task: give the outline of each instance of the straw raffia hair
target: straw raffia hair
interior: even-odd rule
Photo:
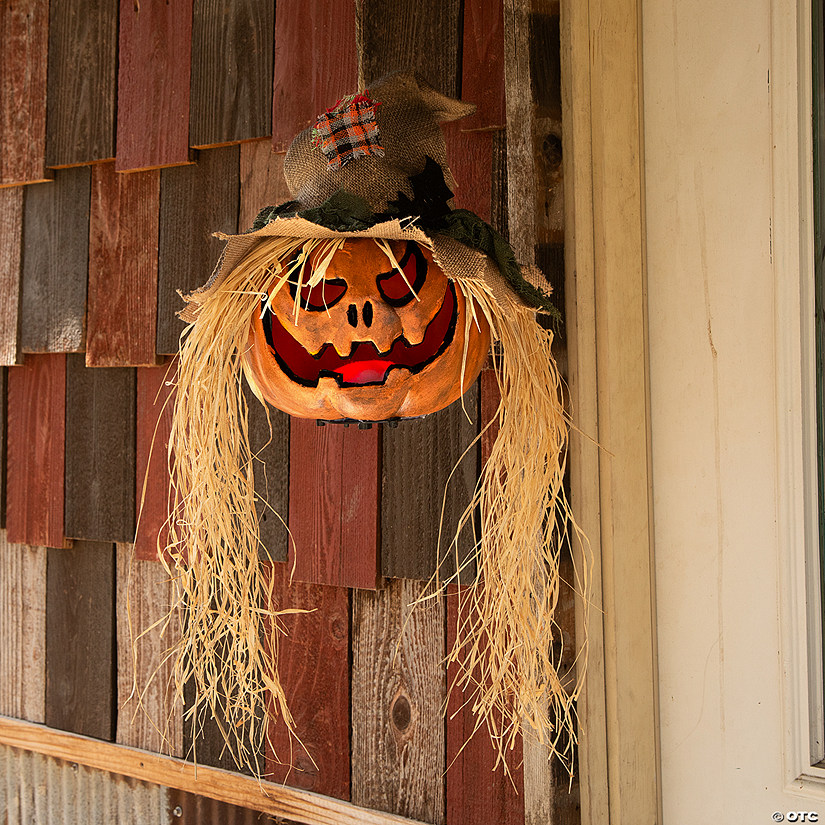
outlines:
[[[320,249],[309,283],[320,281],[331,257],[347,238],[298,238],[274,236],[260,239],[226,275],[198,299],[196,314],[182,336],[170,448],[174,506],[169,523],[169,543],[159,552],[177,588],[182,637],[175,651],[175,686],[180,697],[188,682],[194,698],[186,713],[197,721],[204,711],[214,715],[234,761],[262,776],[258,756],[267,737],[267,716],[280,718],[291,733],[296,733],[278,673],[278,645],[284,632],[281,617],[289,612],[271,604],[273,587],[259,561],[260,544],[246,406],[243,390],[244,353],[252,313],[261,311],[261,297],[278,292],[291,273],[279,261],[295,260],[294,250]],[[476,548],[479,584],[459,588],[462,605],[456,645],[447,658],[460,666],[453,689],[462,690],[480,726],[486,726],[502,758],[512,748],[520,732],[543,743],[571,769],[575,727],[574,705],[583,677],[583,667],[571,674],[559,672],[560,634],[553,616],[561,585],[558,564],[561,547],[581,538],[567,505],[563,485],[568,425],[562,402],[562,385],[551,354],[553,334],[537,324],[534,312],[481,277],[458,277],[446,270],[469,301],[465,335],[479,312],[485,316],[492,330],[501,400],[496,416],[500,431],[459,530],[480,510],[481,529]],[[587,594],[587,569],[571,585],[581,594]],[[387,244],[375,239],[395,265]],[[263,402],[251,376],[246,377],[257,397]]]

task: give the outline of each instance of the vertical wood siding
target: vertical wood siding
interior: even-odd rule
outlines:
[[[289,200],[282,159],[293,136],[344,95],[394,69],[415,68],[439,91],[477,103],[475,115],[444,128],[459,207],[472,209],[504,233],[511,227],[520,256],[549,264],[560,297],[562,253],[558,75],[558,4],[548,0],[346,0],[246,0],[228,5],[211,0],[93,0],[13,0],[0,6],[0,79],[0,365],[8,365],[3,506],[8,530],[0,538],[0,712],[138,747],[192,757],[192,728],[171,700],[169,650],[179,629],[163,621],[174,593],[156,554],[168,507],[167,449],[170,425],[170,357],[179,349],[181,297],[209,278],[223,246],[211,233],[246,231],[261,208]],[[273,607],[309,610],[283,618],[286,637],[279,636],[280,672],[302,745],[276,723],[269,728],[270,748],[257,756],[276,781],[431,823],[577,823],[577,796],[567,794],[567,781],[525,745],[525,771],[514,753],[512,781],[495,764],[495,753],[459,691],[449,695],[444,657],[458,619],[453,595],[412,607],[440,563],[444,576],[456,571],[456,555],[444,555],[495,436],[492,430],[470,449],[446,487],[447,477],[499,403],[494,373],[487,369],[461,402],[424,420],[360,430],[269,413],[246,392],[263,560],[274,578]],[[255,813],[191,795],[95,777],[31,755],[16,756],[11,770],[65,784],[44,803],[25,785],[3,799],[13,823],[34,815],[50,823],[79,802],[71,794],[95,794],[100,812],[110,811],[108,793],[117,786],[119,814],[137,822],[248,822]],[[198,762],[233,770],[215,723],[208,722],[195,744]],[[457,548],[464,586],[476,586],[469,527]],[[573,613],[565,601],[560,613],[572,651]]]

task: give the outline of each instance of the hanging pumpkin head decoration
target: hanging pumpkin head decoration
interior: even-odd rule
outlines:
[[[181,317],[190,323],[182,339],[170,449],[176,498],[167,557],[187,612],[175,683],[195,682],[196,701],[227,719],[228,743],[239,760],[249,762],[241,736],[269,708],[293,725],[277,673],[277,643],[264,642],[266,621],[278,622],[277,613],[261,614],[268,584],[258,562],[259,538],[242,381],[244,376],[258,399],[295,416],[326,421],[376,422],[427,415],[455,402],[471,386],[492,350],[502,398],[497,414],[498,435],[462,524],[479,511],[481,528],[475,559],[483,587],[467,588],[468,615],[450,658],[460,666],[460,682],[503,753],[524,730],[555,749],[562,729],[572,733],[572,704],[578,691],[559,676],[550,641],[557,637],[553,616],[559,586],[558,557],[560,538],[576,531],[564,499],[563,461],[567,432],[560,381],[551,353],[552,331],[536,322],[537,312],[557,316],[538,270],[519,266],[508,243],[474,213],[451,208],[455,182],[448,169],[440,123],[469,115],[475,107],[443,96],[411,73],[397,73],[340,102],[294,139],[283,168],[294,200],[262,210],[248,233],[229,236],[219,266],[205,286],[189,295]]]

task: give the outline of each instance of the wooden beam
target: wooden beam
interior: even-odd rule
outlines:
[[[583,825],[661,821],[657,710],[658,706],[650,492],[650,451],[643,176],[640,13],[638,0],[593,0],[567,4],[562,17],[566,223],[568,287],[574,291],[567,300],[570,353],[571,400],[580,432],[571,439],[572,506],[594,549],[592,608],[579,604],[579,619],[589,612],[587,677],[580,703],[582,734],[580,753]]]
[[[109,743],[27,722],[0,716],[0,743],[13,747],[42,754],[66,761],[207,797],[281,817],[308,825],[423,825],[418,821],[395,815],[378,812],[342,801],[221,770],[193,764],[162,755]]]

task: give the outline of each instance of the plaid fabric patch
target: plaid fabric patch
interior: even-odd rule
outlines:
[[[375,118],[377,103],[364,94],[350,96],[341,100],[331,109],[320,115],[313,130],[313,144],[321,150],[327,158],[327,167],[336,171],[356,158],[369,155],[384,156],[384,151],[380,143],[379,130]]]

